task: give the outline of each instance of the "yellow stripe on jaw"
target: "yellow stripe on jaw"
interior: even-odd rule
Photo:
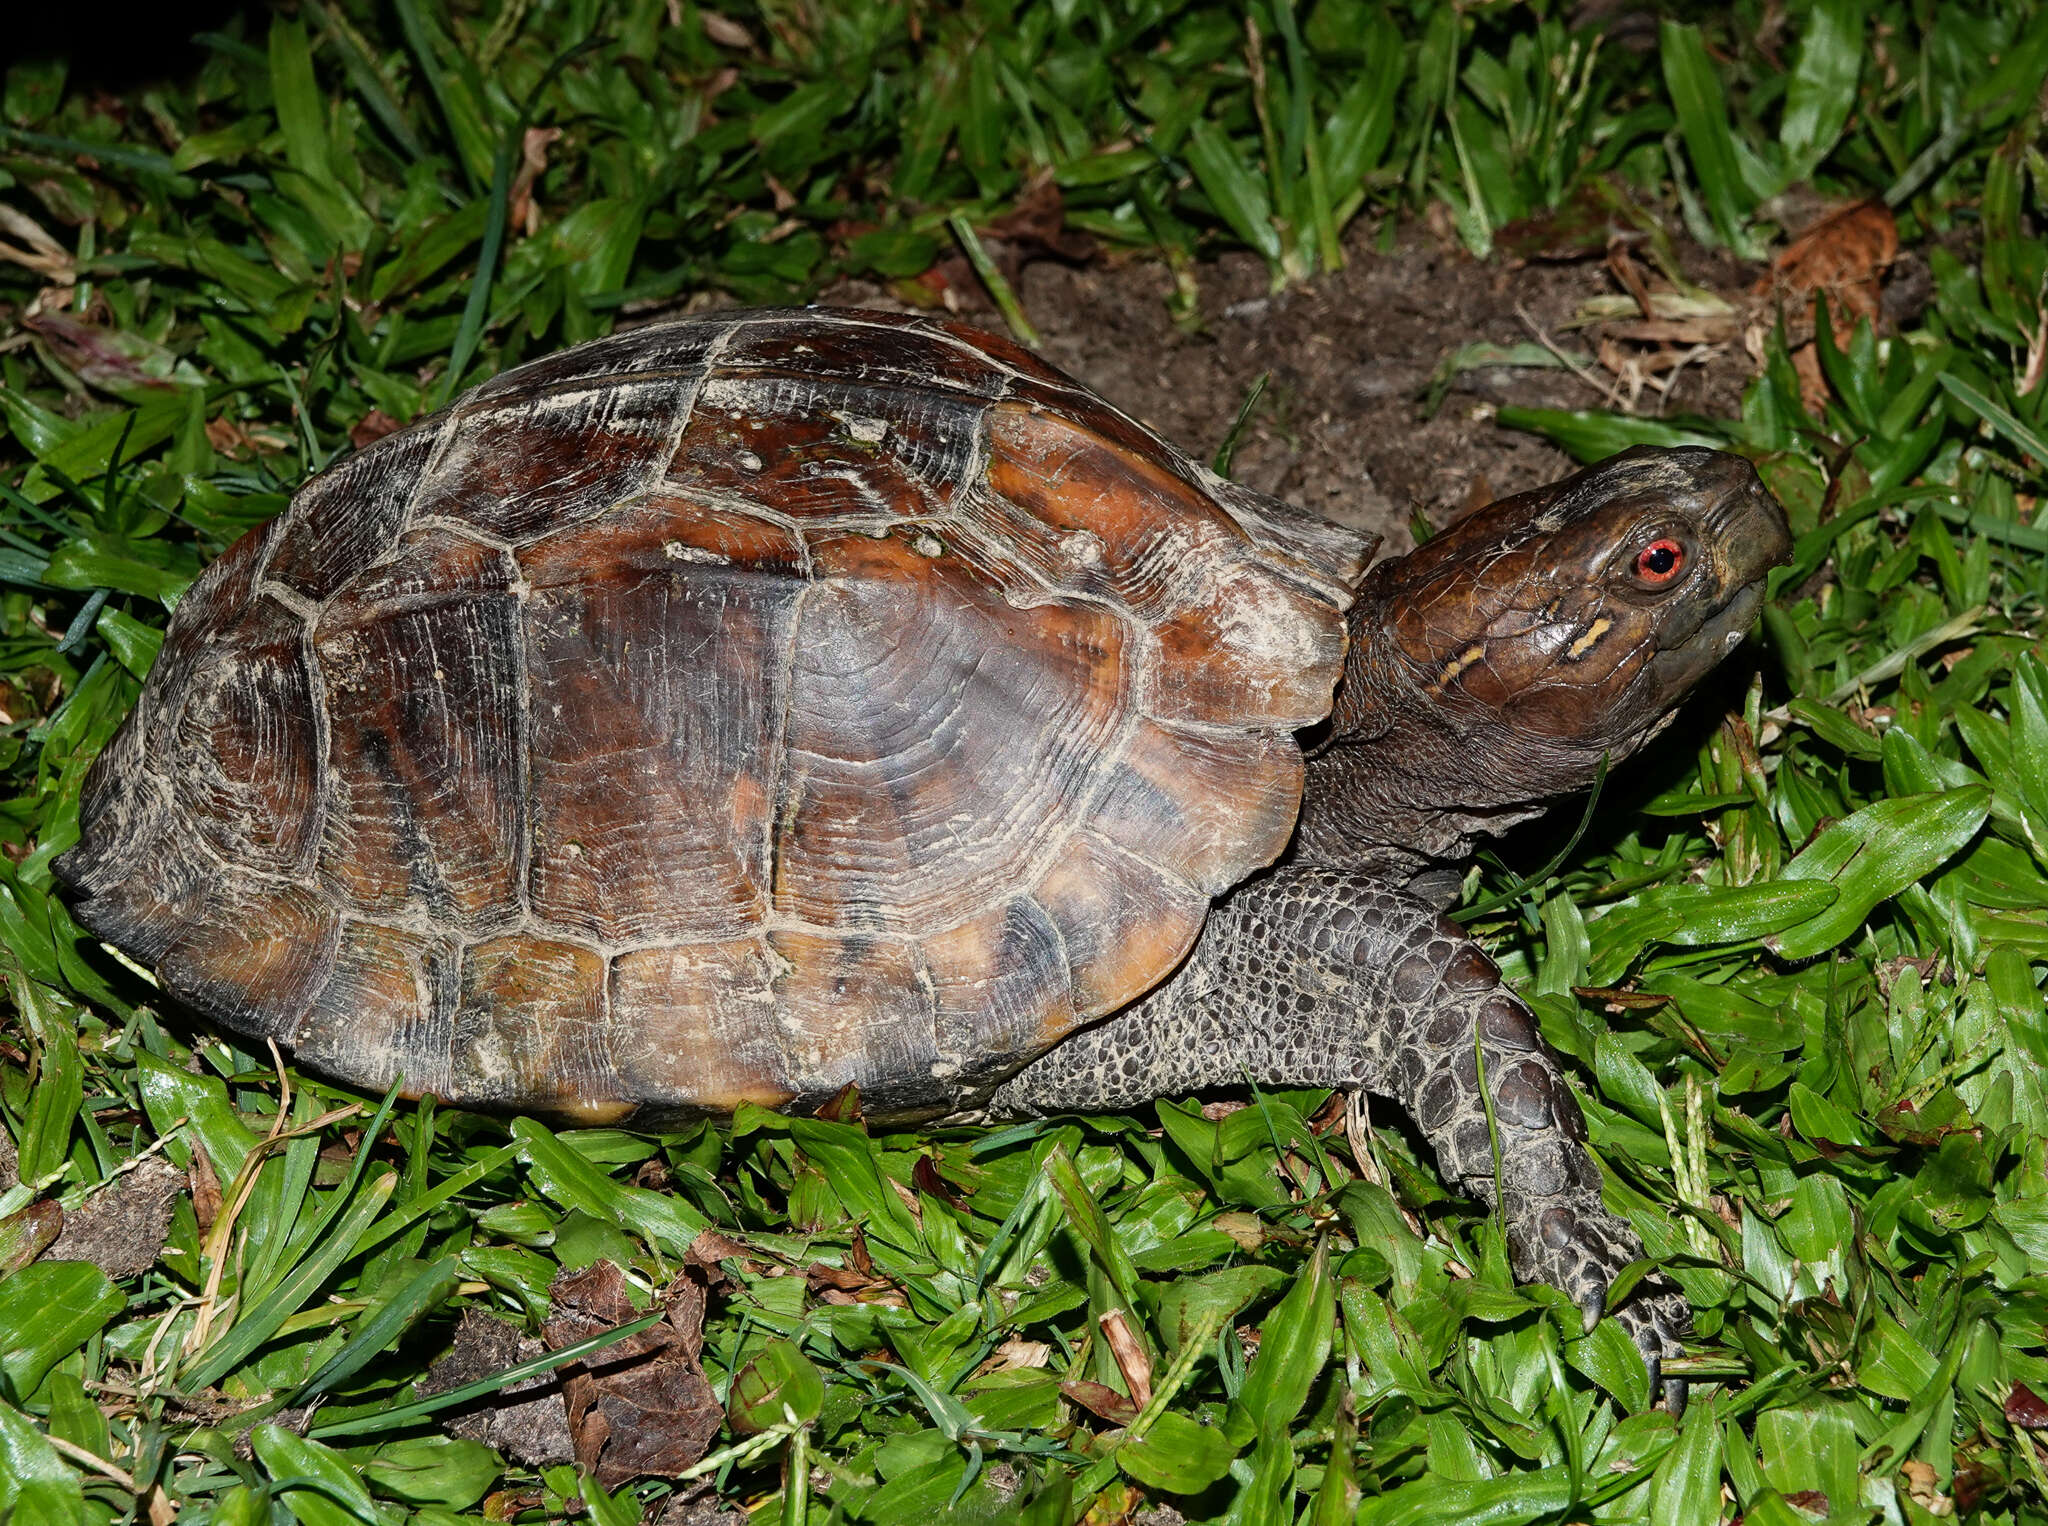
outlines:
[[[1484,644],[1475,643],[1449,662],[1432,685],[1430,692],[1438,694],[1466,669],[1485,655]]]
[[[1569,647],[1566,656],[1571,659],[1577,659],[1597,644],[1606,631],[1611,628],[1612,621],[1606,617],[1597,618],[1584,634]]]

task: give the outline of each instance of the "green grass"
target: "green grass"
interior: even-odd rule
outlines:
[[[670,1484],[601,1489],[568,1466],[537,1472],[442,1430],[419,1382],[469,1308],[540,1328],[559,1274],[610,1258],[645,1292],[674,1276],[707,1226],[744,1240],[707,1324],[703,1366],[729,1416],[705,1473],[767,1522],[1116,1519],[1145,1499],[1230,1523],[1629,1521],[2048,1521],[2048,1481],[2024,1392],[2048,1393],[2048,675],[2039,646],[2048,579],[2040,130],[2048,16],[2034,7],[1805,3],[1671,23],[1648,59],[1524,8],[1021,0],[938,12],[868,3],[773,5],[716,23],[656,4],[306,4],[263,30],[210,37],[200,72],[111,104],[44,65],[12,69],[0,108],[0,661],[0,954],[13,1009],[0,1025],[0,1112],[23,1182],[0,1196],[0,1520],[367,1523],[638,1518]],[[1502,412],[1589,458],[1642,438],[1725,440],[1754,456],[1791,511],[1799,547],[1705,745],[1694,729],[1612,784],[1593,833],[1533,884],[1497,864],[1471,886],[1468,913],[1570,1058],[1612,1192],[1695,1307],[1694,1400],[1681,1424],[1658,1410],[1614,1326],[1582,1336],[1555,1295],[1511,1284],[1495,1230],[1380,1120],[1359,1162],[1314,1093],[1270,1093],[1220,1122],[1171,1101],[1142,1116],[903,1136],[759,1113],[681,1133],[572,1132],[349,1094],[230,1045],[81,936],[52,892],[49,860],[72,841],[81,773],[135,698],[169,608],[205,562],[337,453],[373,409],[404,421],[514,360],[604,331],[625,308],[714,286],[755,301],[798,299],[842,272],[905,281],[1049,173],[1079,227],[1176,270],[1183,317],[1205,253],[1249,246],[1284,284],[1336,264],[1351,219],[1441,205],[1478,255],[1536,212],[1766,252],[1780,190],[1883,196],[1932,265],[1938,297],[1917,331],[1822,352],[1836,402],[1813,419],[1781,349],[1733,421]],[[220,1188],[207,1229],[184,1195],[154,1266],[115,1285],[91,1264],[39,1259],[57,1204],[74,1211],[152,1152]],[[1150,1358],[1154,1399],[1111,1422],[1062,1396],[1068,1379],[1128,1392],[1099,1320],[1115,1311]],[[527,127],[558,129],[516,227]],[[801,1272],[818,1263],[887,1299],[829,1302]],[[1550,859],[1570,824],[1506,850],[1524,870]]]

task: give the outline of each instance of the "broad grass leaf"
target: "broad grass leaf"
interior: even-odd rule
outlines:
[[[85,1526],[87,1517],[80,1476],[67,1464],[24,1414],[0,1401],[0,1518],[30,1526]]]
[[[1743,258],[1759,258],[1763,251],[1748,233],[1745,221],[1756,199],[1744,176],[1719,74],[1707,51],[1702,34],[1697,26],[1667,20],[1661,24],[1659,53],[1665,82],[1700,192],[1721,240]]]
[[[1215,123],[1203,120],[1190,130],[1186,147],[1187,159],[1198,184],[1227,226],[1268,261],[1277,273],[1282,257],[1282,247],[1265,186],[1245,164],[1236,147]]]
[[[1329,1357],[1333,1341],[1335,1290],[1324,1247],[1319,1246],[1285,1297],[1262,1322],[1260,1344],[1226,1420],[1226,1431],[1241,1444],[1256,1435],[1287,1434]]]
[[[1860,1145],[1869,1143],[1869,1134],[1855,1116],[1803,1082],[1794,1081],[1788,1089],[1788,1103],[1793,1125],[1809,1141],[1839,1145]]]
[[[158,1134],[170,1135],[181,1120],[189,1120],[189,1132],[197,1136],[220,1183],[230,1183],[259,1139],[230,1104],[225,1085],[214,1077],[194,1075],[144,1050],[136,1054],[137,1079],[142,1102]],[[182,1165],[189,1160],[189,1147],[176,1138],[169,1147],[173,1160]]]
[[[1784,1495],[1815,1489],[1827,1495],[1832,1508],[1839,1501],[1845,1513],[1853,1512],[1859,1496],[1860,1450],[1852,1407],[1842,1402],[1810,1401],[1806,1404],[1768,1409],[1757,1417],[1754,1430],[1765,1480]]]
[[[285,1321],[304,1307],[354,1253],[358,1242],[398,1185],[396,1173],[386,1171],[351,1196],[343,1210],[333,1216],[320,1240],[250,1308],[238,1311],[237,1321],[200,1353],[180,1380],[196,1391],[220,1381],[277,1336]],[[329,1209],[336,1207],[342,1188],[329,1196]],[[370,1148],[364,1144],[358,1158]]]
[[[1830,882],[1841,892],[1838,901],[1814,917],[1764,939],[1766,946],[1785,959],[1804,959],[1819,954],[1855,934],[1874,907],[1930,873],[1967,844],[1990,814],[1991,790],[1983,786],[1880,800],[1829,826],[1783,868],[1784,880]]]
[[[534,1184],[545,1196],[566,1207],[576,1208],[613,1224],[676,1257],[682,1257],[710,1222],[703,1214],[673,1196],[619,1182],[597,1168],[534,1119],[523,1117],[514,1120],[510,1131],[521,1146]]]
[[[1688,1526],[1717,1520],[1720,1510],[1723,1439],[1714,1395],[1695,1400],[1687,1409],[1676,1443],[1658,1462],[1652,1476],[1650,1515],[1655,1526]]]
[[[900,1194],[883,1168],[879,1148],[871,1138],[853,1126],[812,1119],[789,1119],[789,1133],[807,1158],[822,1171],[826,1184],[871,1239],[879,1239],[903,1253],[922,1256],[924,1247],[920,1232]]]
[[[1051,1184],[1066,1209],[1068,1224],[1081,1239],[1107,1277],[1132,1324],[1132,1332],[1149,1352],[1151,1346],[1139,1317],[1144,1306],[1140,1298],[1138,1276],[1119,1238],[1085,1184],[1071,1156],[1062,1148],[1056,1146],[1045,1154],[1044,1168]]]
[[[1252,1460],[1250,1476],[1234,1498],[1221,1526],[1294,1526],[1295,1516],[1292,1506],[1295,1467],[1293,1445],[1288,1426],[1260,1433]]]
[[[38,1023],[37,1082],[31,1095],[27,1130],[21,1136],[17,1165],[18,1179],[35,1185],[62,1170],[83,1096],[84,1071],[74,1031],[66,1024],[77,1015],[67,1004],[50,1004],[61,1021]]]
[[[1215,1331],[1257,1299],[1290,1280],[1286,1272],[1269,1265],[1245,1264],[1226,1268],[1197,1277],[1184,1277],[1164,1285],[1157,1294],[1155,1324],[1170,1355],[1177,1354],[1189,1340],[1213,1338]]]
[[[1634,445],[1726,447],[1727,441],[1723,435],[1647,417],[1619,415],[1603,411],[1543,409],[1516,405],[1499,408],[1495,419],[1505,427],[1521,429],[1545,436],[1580,462],[1596,462]]]
[[[50,1371],[127,1307],[127,1300],[97,1266],[84,1261],[41,1261],[0,1280],[0,1370],[13,1394],[31,1395]]]
[[[1649,1374],[1641,1354],[1624,1327],[1615,1319],[1602,1317],[1586,1334],[1564,1340],[1561,1352],[1566,1363],[1592,1380],[1621,1404],[1629,1414],[1646,1412],[1651,1400]]]
[[[1814,0],[1804,14],[1801,36],[1786,88],[1786,101],[1778,139],[1785,154],[1788,179],[1807,179],[1838,142],[1856,104],[1863,52],[1864,8],[1859,0]]]
[[[1851,757],[1874,760],[1881,755],[1881,738],[1851,721],[1836,708],[1803,697],[1792,700],[1787,707],[1792,717],[1808,727],[1815,735]]]
[[[1567,1509],[1575,1500],[1570,1468],[1560,1465],[1538,1470],[1513,1473],[1482,1481],[1447,1481],[1428,1474],[1418,1483],[1365,1500],[1356,1517],[1356,1526],[1462,1526],[1466,1523],[1484,1522],[1488,1526],[1521,1526]]]
[[[272,1479],[281,1483],[296,1481],[298,1486],[280,1490],[280,1496],[303,1526],[367,1526],[395,1522],[395,1512],[374,1504],[357,1469],[329,1447],[274,1425],[262,1425],[250,1432],[250,1446]]]
[[[1747,941],[1805,921],[1825,911],[1839,896],[1832,884],[1806,883],[1761,883],[1705,889],[1689,886],[1677,887],[1659,897],[1660,903],[1683,912],[1681,922],[1664,940],[1675,947],[1695,947]]]
[[[363,1476],[382,1493],[414,1505],[438,1505],[454,1511],[466,1509],[484,1497],[504,1471],[504,1464],[493,1450],[479,1442],[447,1436],[420,1436],[387,1443],[362,1465]]]
[[[824,1399],[824,1382],[819,1370],[791,1340],[772,1339],[731,1379],[726,1409],[734,1434],[742,1436],[760,1433],[791,1418],[804,1425],[817,1418]]]
[[[1909,1402],[1923,1395],[1934,1380],[1939,1367],[1938,1360],[1894,1319],[1880,1311],[1862,1338],[1857,1373],[1858,1383],[1868,1391],[1899,1402]]]
[[[303,27],[296,21],[275,16],[271,26],[268,49],[271,92],[290,165],[306,175],[322,181],[330,175],[324,97],[315,80],[308,43]]]
[[[1161,1413],[1143,1437],[1125,1441],[1116,1453],[1119,1466],[1132,1478],[1150,1487],[1181,1494],[1196,1493],[1225,1476],[1242,1445],[1232,1442],[1219,1427],[1203,1425],[1183,1413],[1168,1410]]]

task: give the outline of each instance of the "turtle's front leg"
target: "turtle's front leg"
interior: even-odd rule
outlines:
[[[1250,1078],[1262,1084],[1359,1088],[1390,1096],[1408,1109],[1436,1151],[1445,1174],[1480,1201],[1495,1202],[1495,1159],[1480,1079],[1482,1061],[1500,1147],[1500,1205],[1516,1274],[1566,1289],[1590,1315],[1601,1308],[1611,1277],[1642,1252],[1639,1240],[1600,1201],[1600,1170],[1586,1150],[1581,1116],[1525,1005],[1504,985],[1495,966],[1461,929],[1413,896],[1345,871],[1292,868],[1245,886],[1217,907],[1194,953],[1177,976],[1136,1006],[1064,1042],[1005,1083],[990,1102],[995,1116],[1118,1109]],[[1675,1353],[1686,1310],[1682,1298],[1640,1294],[1617,1313],[1652,1362]]]

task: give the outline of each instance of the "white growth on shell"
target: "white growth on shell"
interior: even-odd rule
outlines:
[[[663,553],[668,559],[692,563],[718,565],[728,565],[729,558],[704,548],[690,546],[680,541],[670,540],[663,543]]]

